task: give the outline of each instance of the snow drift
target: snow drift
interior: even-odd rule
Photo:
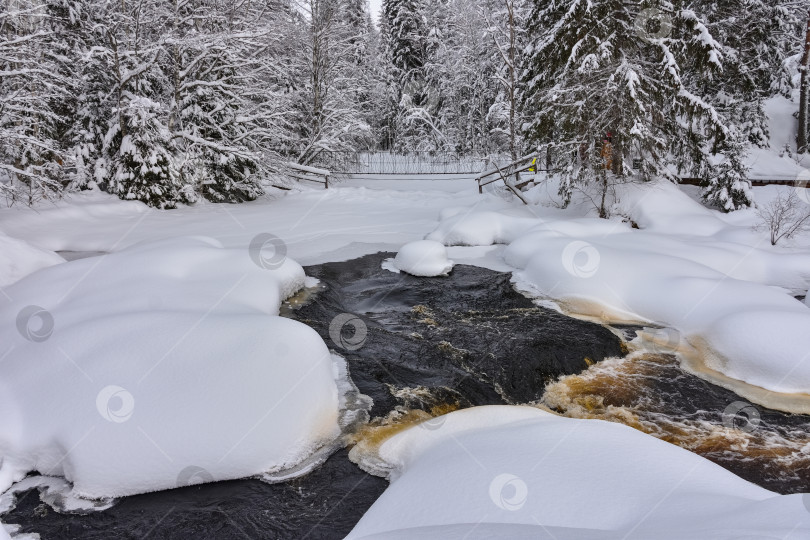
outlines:
[[[64,259],[55,253],[39,249],[23,241],[8,236],[0,232],[0,287],[4,287],[39,269],[64,262]]]
[[[397,433],[379,446],[375,455],[361,455],[353,450],[352,457],[368,470],[391,479],[391,485],[373,505],[349,535],[348,539],[395,538],[475,539],[482,538],[534,538],[562,540],[659,539],[806,538],[810,533],[810,517],[801,494],[780,496],[748,482],[697,455],[622,425],[608,422],[565,418],[531,407],[491,406],[460,410]]]
[[[122,496],[202,482],[282,472],[299,465],[339,435],[337,372],[329,351],[316,332],[303,324],[276,316],[282,300],[304,286],[304,270],[292,260],[243,249],[224,249],[215,241],[203,238],[185,238],[137,245],[115,254],[70,262],[35,273],[6,289],[12,301],[0,306],[0,357],[0,493],[32,471],[51,476],[63,476],[73,484],[73,495],[95,499]]]

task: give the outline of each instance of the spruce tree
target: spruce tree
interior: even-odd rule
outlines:
[[[383,0],[383,15],[386,20],[384,37],[391,61],[391,67],[397,99],[396,115],[391,124],[396,126],[395,141],[397,150],[405,152],[422,149],[431,149],[435,146],[432,142],[434,134],[431,111],[436,100],[429,79],[427,68],[430,44],[429,35],[430,30],[425,15],[425,5],[419,0]]]
[[[194,202],[195,195],[188,185],[182,184],[173,155],[171,136],[166,126],[164,112],[159,104],[148,98],[126,95],[121,109],[114,110],[115,117],[104,139],[104,150],[109,191],[126,200],[138,200],[158,209],[176,208],[178,202]]]
[[[782,0],[775,1],[755,0],[713,0],[706,2],[694,2],[693,8],[697,14],[707,21],[707,27],[714,38],[722,44],[723,59],[723,70],[710,81],[697,80],[693,83],[702,87],[707,96],[729,122],[738,125],[749,142],[760,147],[768,147],[767,119],[761,102],[778,93],[789,94],[793,86],[787,60],[796,53],[801,32],[801,17],[794,2]]]
[[[211,61],[198,63],[201,79],[187,81],[183,86],[180,106],[182,125],[179,136],[185,144],[188,163],[186,168],[201,195],[211,202],[240,202],[252,200],[263,193],[255,174],[258,168],[255,156],[240,141],[245,140],[246,130],[239,120],[239,101],[234,94],[237,89],[235,69],[225,47]]]
[[[606,216],[607,193],[611,184],[634,178],[649,180],[655,176],[677,180],[670,166],[682,174],[704,174],[708,165],[706,146],[710,141],[727,138],[729,129],[716,109],[683,80],[684,71],[707,80],[722,69],[722,47],[715,41],[702,21],[681,2],[649,0],[629,3],[619,0],[536,0],[531,18],[528,68],[525,74],[527,114],[532,115],[524,135],[540,147],[554,150],[556,164],[564,171],[560,194],[568,201],[575,186],[599,183],[599,215]]]
[[[726,143],[726,150],[723,161],[713,171],[712,175],[707,179],[704,194],[704,199],[722,211],[728,212],[752,206],[752,195],[751,184],[747,176],[748,168],[744,161],[746,144],[741,134],[733,134]]]

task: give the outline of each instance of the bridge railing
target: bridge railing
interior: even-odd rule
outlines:
[[[449,152],[415,152],[404,154],[384,152],[366,153],[345,151],[327,151],[319,153],[312,165],[340,174],[420,175],[425,174],[437,175],[444,174],[478,174],[492,166],[493,162],[507,164],[511,161],[508,156],[472,156]]]

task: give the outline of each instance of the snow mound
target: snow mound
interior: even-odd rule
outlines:
[[[401,248],[392,262],[392,266],[396,269],[415,276],[426,277],[445,276],[449,274],[454,265],[453,261],[449,260],[446,247],[441,243],[430,240],[422,240],[406,244]]]
[[[432,240],[448,246],[471,246],[488,245],[500,243],[509,243],[526,231],[537,224],[538,220],[531,218],[512,216],[490,211],[478,212],[459,212],[455,210],[445,215],[437,229],[426,236],[426,240]]]
[[[4,287],[39,269],[65,262],[63,258],[55,253],[39,249],[23,241],[8,236],[0,232],[0,287]]]
[[[467,539],[504,538],[534,538],[564,540],[663,539],[806,538],[810,535],[810,516],[800,494],[781,496],[750,483],[699,456],[625,426],[609,422],[565,418],[531,407],[485,406],[455,412],[397,433],[381,444],[374,456],[352,455],[364,468],[389,477],[391,484],[350,533],[347,539],[396,538]]]
[[[621,220],[580,219],[522,218],[491,212],[457,214],[440,223],[432,237],[491,245],[500,241],[510,241],[503,254],[504,261],[515,269],[514,279],[520,287],[538,296],[557,300],[567,312],[610,320],[654,323],[677,329],[679,339],[670,345],[672,351],[696,356],[705,353],[704,366],[731,379],[726,386],[736,391],[763,405],[795,412],[810,412],[810,310],[792,296],[805,293],[810,281],[810,250],[774,248],[748,226],[738,226],[723,220],[718,212],[701,207],[671,183],[622,185],[615,210],[641,228]],[[784,396],[766,396],[761,389],[780,394],[799,394],[791,404],[780,401]],[[684,360],[684,368],[711,380],[710,374]]]
[[[133,246],[118,253],[66,263],[35,273],[6,289],[11,301],[0,306],[0,419],[0,493],[33,470],[47,476],[62,476],[73,485],[73,496],[100,500],[196,483],[278,473],[298,466],[340,435],[338,369],[323,340],[310,327],[278,316],[281,301],[305,285],[303,268],[291,259],[264,256],[246,248],[227,249],[207,238],[183,238]]]

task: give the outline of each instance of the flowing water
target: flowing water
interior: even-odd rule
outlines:
[[[361,393],[373,398],[372,420],[352,435],[357,448],[372,447],[399,430],[419,422],[430,427],[431,418],[459,408],[491,404],[535,404],[565,415],[621,422],[698,453],[753,482],[778,492],[810,491],[810,417],[780,413],[749,405],[734,394],[682,371],[675,356],[639,347],[634,326],[612,328],[572,318],[538,305],[513,289],[508,275],[470,266],[457,266],[448,278],[417,278],[380,269],[382,261],[393,254],[375,254],[351,261],[307,267],[307,272],[321,283],[289,300],[281,312],[315,328],[330,347],[346,358],[351,378]],[[39,532],[43,538],[342,538],[388,485],[358,469],[342,448],[311,474],[281,483],[270,484],[253,479],[208,484],[124,498],[107,510],[86,515],[57,513],[41,501],[35,489],[20,494],[15,507],[1,518],[6,523],[21,524],[21,532]]]
[[[596,418],[625,424],[697,453],[732,471],[743,478],[779,493],[810,492],[810,416],[792,415],[756,406],[743,400],[732,392],[711,384],[682,370],[675,356],[652,352],[637,352],[626,357],[610,359],[591,367],[585,373],[565,377],[548,386],[540,403],[566,416],[581,418]]]

